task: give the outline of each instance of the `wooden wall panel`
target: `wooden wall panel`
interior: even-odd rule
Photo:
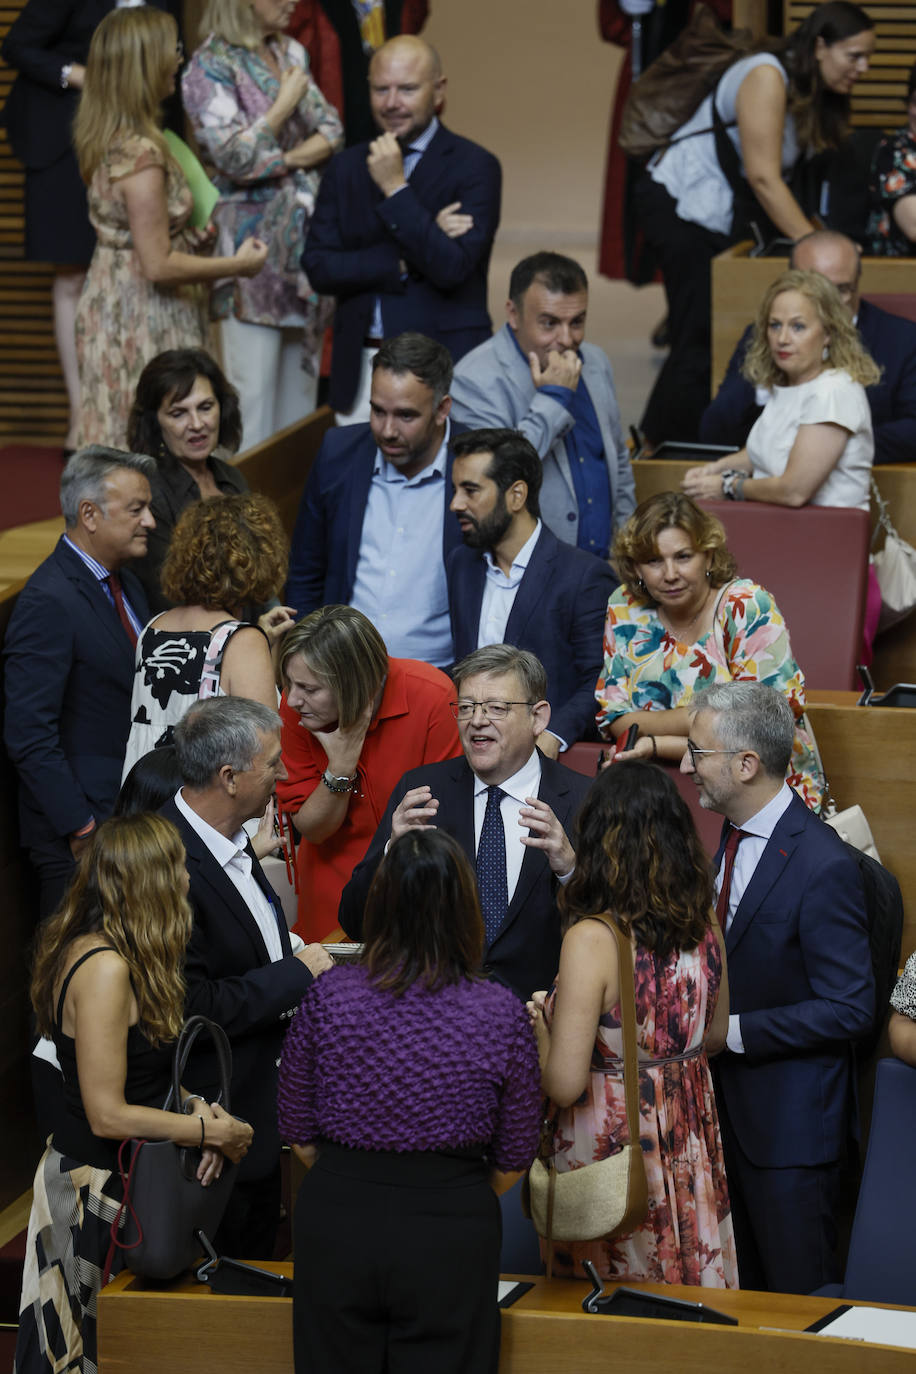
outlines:
[[[893,129],[905,124],[905,105],[907,76],[916,58],[916,9],[911,0],[883,0],[878,4],[864,3],[863,7],[873,21],[877,39],[876,49],[869,70],[855,85],[851,99],[853,125]],[[808,15],[815,5],[797,0],[784,0],[784,32],[791,33]]]

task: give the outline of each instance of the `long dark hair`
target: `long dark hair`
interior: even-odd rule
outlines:
[[[576,868],[568,884],[560,890],[559,905],[568,927],[587,916],[609,911],[626,934],[632,933],[638,943],[664,959],[674,951],[696,948],[710,923],[713,892],[713,871],[699,840],[690,812],[672,780],[659,767],[639,761],[622,761],[603,770],[592,785],[577,817]]]
[[[364,921],[365,948],[362,959],[375,986],[399,996],[418,980],[431,991],[458,982],[479,970],[484,946],[483,924],[473,869],[458,843],[443,830],[413,830],[393,841],[376,874],[367,897]]]
[[[233,454],[242,442],[242,423],[238,394],[217,363],[206,350],[198,348],[183,348],[162,351],[148,362],[139,377],[128,421],[128,443],[133,452],[149,454],[167,463],[178,463],[165,444],[157,412],[168,396],[178,403],[189,395],[198,377],[202,377],[209,382],[220,409],[218,445]]]
[[[828,46],[874,29],[873,21],[863,9],[847,0],[827,0],[827,3],[816,4],[803,22],[788,38],[778,55],[790,78],[789,104],[795,123],[800,149],[836,148],[847,135],[850,112],[850,96],[829,90],[823,83],[815,56],[816,43],[819,38]]]

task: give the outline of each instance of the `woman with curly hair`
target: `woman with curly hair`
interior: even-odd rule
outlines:
[[[179,514],[194,501],[249,491],[248,484],[240,468],[226,461],[241,446],[242,424],[238,394],[210,354],[202,348],[174,348],[159,353],[147,363],[139,378],[128,422],[127,440],[130,451],[154,456],[157,470],[150,480],[152,492],[151,508],[156,524],[149,534],[146,556],[131,562],[131,570],[141,579],[151,613],[171,608],[160,584],[161,570]]]
[[[723,523],[681,493],[665,492],[644,500],[615,538],[611,558],[622,584],[609,599],[604,642],[604,666],[596,687],[598,730],[604,738],[616,738],[636,724],[640,732],[633,749],[616,757],[658,758],[679,764],[687,748],[688,705],[695,692],[715,682],[756,679],[785,694],[796,718],[796,736],[787,781],[815,811],[825,796],[825,783],[805,716],[805,678],[793,655],[786,623],[769,591],[748,579],[736,578],[736,561],[728,549]]]
[[[122,781],[138,759],[153,748],[172,743],[172,730],[194,700],[217,695],[245,696],[276,709],[277,697],[270,643],[293,624],[289,608],[278,606],[261,617],[257,626],[245,622],[245,607],[274,599],[287,576],[288,545],[277,510],[266,497],[248,493],[192,504],[179,517],[162,572],[162,588],[174,607],[150,620],[138,640],[129,734]]]
[[[745,449],[686,472],[682,488],[695,499],[731,498],[798,507],[805,505],[869,508],[871,469],[874,451],[871,414],[864,388],[880,381],[880,369],[865,349],[836,287],[819,273],[794,269],[781,274],[764,293],[742,373],[770,396],[749,435]]]
[[[173,1044],[182,1026],[185,994],[183,963],[192,925],[184,850],[174,825],[158,815],[143,814],[111,819],[97,829],[59,912],[39,932],[30,993],[40,1033],[54,1039],[64,1078],[65,1112],[37,1168],[28,1234],[15,1362],[16,1374],[46,1374],[62,1369],[93,1374],[96,1368],[96,1301],[122,1193],[117,1164],[118,1142],[129,1137],[166,1140],[201,1149],[197,1178],[205,1186],[221,1172],[223,1154],[236,1162],[248,1151],[252,1127],[183,1089],[182,1111],[161,1110],[170,1085]],[[116,1273],[123,1263],[116,1251],[112,1271]]]
[[[707,1055],[723,1050],[728,1024],[728,991],[723,938],[713,912],[713,875],[685,803],[663,770],[629,761],[603,771],[587,795],[578,819],[575,872],[558,899],[566,923],[556,984],[549,995],[539,991],[528,1005],[537,1036],[544,1091],[557,1118],[554,1165],[562,1173],[617,1153],[627,1142],[618,949],[611,922],[632,942],[639,1077],[640,1142],[648,1182],[649,1214],[637,1230],[611,1240],[553,1243],[554,1272],[581,1279],[581,1261],[591,1259],[603,1279],[736,1288],[738,1280],[734,1239],[718,1119]]]

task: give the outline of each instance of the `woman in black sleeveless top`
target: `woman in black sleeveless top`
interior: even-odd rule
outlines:
[[[118,1142],[127,1137],[162,1139],[203,1148],[198,1176],[203,1185],[219,1175],[224,1154],[235,1162],[246,1153],[252,1136],[251,1127],[193,1095],[184,1095],[185,1113],[160,1110],[169,1086],[172,1045],[182,1026],[184,998],[183,960],[191,928],[184,849],[173,825],[158,815],[141,814],[109,820],[98,829],[59,912],[39,933],[31,990],[40,1034],[53,1037],[64,1074],[66,1116],[52,1137],[36,1172],[23,1280],[15,1374],[43,1374],[61,1368],[62,1346],[67,1347],[66,1369],[96,1374],[96,1300],[122,1190],[116,1169]],[[116,1256],[111,1272],[122,1267]]]

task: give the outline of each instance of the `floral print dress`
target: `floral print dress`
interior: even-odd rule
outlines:
[[[155,166],[165,170],[169,233],[172,249],[194,252],[183,234],[192,210],[192,195],[181,169],[152,138],[127,134],[114,145],[94,173],[88,190],[89,214],[98,238],[76,316],[76,342],[81,392],[77,447],[95,443],[126,449],[128,416],[138,378],[146,363],[164,349],[206,346],[208,340],[207,287],[195,283],[168,287],[153,284],[145,277],[132,242],[126,206],[117,189],[117,181]]]
[[[637,1230],[609,1241],[554,1242],[553,1267],[556,1275],[583,1278],[582,1260],[590,1259],[603,1279],[713,1287],[738,1287],[736,1253],[718,1117],[703,1039],[715,1009],[722,972],[721,951],[711,928],[696,950],[674,952],[664,961],[638,945],[634,954],[635,1003],[640,1079],[640,1141],[647,1175],[649,1207],[647,1218]],[[599,1020],[588,1085],[578,1102],[559,1111],[553,1162],[560,1173],[609,1157],[628,1143],[620,1005]],[[548,1025],[553,1021],[556,987],[545,1004]]]
[[[686,706],[697,692],[715,683],[735,680],[763,682],[786,695],[796,719],[795,741],[786,780],[812,809],[818,810],[825,800],[826,786],[810,729],[804,715],[806,701],[804,676],[793,656],[786,623],[770,593],[748,579],[736,579],[725,587],[717,605],[714,627],[693,645],[676,640],[665,628],[654,609],[634,599],[622,586],[610,598],[606,623],[604,668],[597,685],[598,726],[602,735],[609,738],[611,724],[618,716],[635,711],[663,710]]]
[[[878,256],[908,256],[914,254],[914,244],[902,231],[893,216],[895,203],[904,197],[916,195],[916,140],[906,127],[882,139],[875,152],[869,179],[869,203],[870,211],[866,234],[866,252]]]

